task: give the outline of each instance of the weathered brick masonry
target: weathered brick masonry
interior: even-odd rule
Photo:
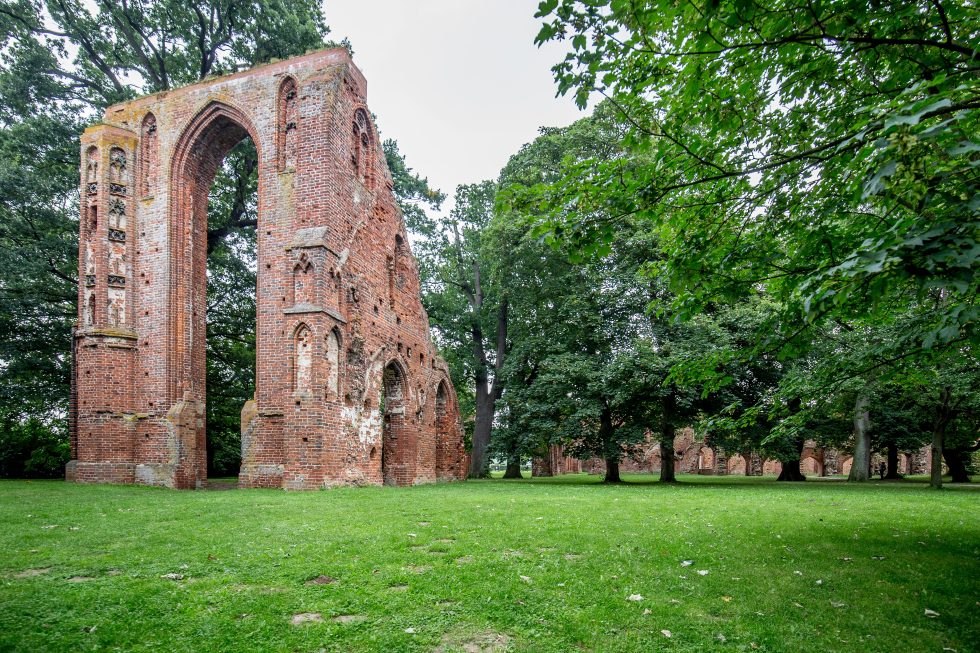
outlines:
[[[72,457],[65,474],[70,481],[150,484],[192,489],[206,483],[205,367],[207,195],[221,160],[236,143],[250,136],[258,152],[257,395],[243,409],[241,486],[300,488],[356,483],[410,484],[465,477],[464,455],[455,394],[447,370],[430,341],[427,316],[420,303],[417,270],[393,193],[391,178],[365,104],[366,81],[342,48],[319,52],[110,107],[101,124],[88,128],[82,138],[79,321],[76,331],[72,416]]]

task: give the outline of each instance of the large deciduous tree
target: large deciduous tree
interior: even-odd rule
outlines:
[[[448,216],[436,219],[436,224],[428,236],[420,239],[417,248],[423,287],[423,299],[440,343],[463,388],[472,387],[474,394],[474,422],[471,440],[470,477],[481,477],[488,474],[488,452],[496,404],[502,392],[501,370],[506,356],[508,320],[508,297],[493,280],[495,267],[499,264],[488,252],[482,239],[493,218],[497,184],[487,180],[478,184],[459,186],[455,196],[455,206]]]

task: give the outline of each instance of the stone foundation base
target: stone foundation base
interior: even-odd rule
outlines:
[[[73,460],[66,465],[65,475],[66,481],[82,483],[97,483],[132,484],[135,480],[135,464],[122,462],[84,462]]]
[[[140,464],[136,466],[135,475],[135,482],[138,484],[175,488],[176,466],[171,464]]]
[[[240,471],[238,484],[240,488],[273,488],[280,489],[284,487],[283,479],[284,469],[282,465],[262,464],[243,464]]]

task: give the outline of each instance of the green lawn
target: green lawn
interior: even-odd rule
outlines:
[[[630,484],[608,487],[580,474],[556,479],[476,482],[400,489],[369,488],[297,493],[270,491],[180,492],[140,487],[82,486],[53,482],[0,481],[0,651],[441,651],[859,651],[980,651],[980,492],[968,488],[932,492],[919,483],[871,483],[860,487],[830,480],[787,485],[760,479],[685,477],[679,486],[660,486],[648,477],[628,477]],[[306,613],[311,620],[293,626],[294,616]]]

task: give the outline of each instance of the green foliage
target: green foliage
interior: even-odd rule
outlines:
[[[544,23],[537,42],[569,39],[573,48],[554,70],[560,93],[573,93],[582,105],[593,92],[611,98],[630,127],[624,143],[630,155],[607,161],[586,160],[569,167],[561,180],[539,190],[539,202],[550,210],[542,231],[590,252],[615,238],[609,221],[627,213],[656,226],[663,254],[652,269],[669,280],[677,313],[691,317],[713,302],[744,298],[762,288],[784,308],[778,328],[760,334],[753,351],[776,350],[787,356],[809,345],[808,329],[827,320],[887,322],[897,303],[942,301],[907,324],[902,337],[871,352],[865,368],[889,357],[908,356],[975,338],[980,222],[980,176],[977,165],[980,106],[976,45],[980,40],[980,22],[969,2],[862,3],[845,0],[817,3],[789,0],[750,4],[726,1],[685,3],[549,0],[538,7]]]
[[[207,355],[207,438],[209,475],[225,476],[236,475],[240,466],[240,413],[245,402],[253,398],[255,382],[256,267],[257,263],[255,225],[257,221],[257,153],[251,139],[246,139],[229,152],[216,178],[209,197],[209,244],[214,243],[208,257]]]
[[[548,129],[511,159],[501,176],[500,211],[488,234],[508,263],[501,268],[501,286],[507,289],[511,309],[510,350],[497,446],[538,454],[550,444],[562,443],[568,453],[583,458],[600,457],[612,462],[620,461],[651,434],[667,433],[672,441],[674,429],[691,424],[705,405],[698,389],[671,379],[671,369],[691,357],[706,355],[718,347],[717,328],[708,317],[680,325],[651,309],[669,302],[669,292],[664,284],[646,274],[648,260],[659,255],[657,236],[642,223],[623,215],[613,219],[596,206],[587,218],[603,219],[610,230],[610,241],[587,251],[570,249],[562,239],[537,238],[533,224],[540,218],[534,196],[541,185],[558,181],[566,170],[587,161],[597,165],[622,158],[621,143],[624,127],[611,104],[601,104],[593,116],[562,129]],[[569,218],[580,209],[566,206]]]
[[[69,461],[70,450],[67,439],[66,424],[63,419],[44,424],[39,418],[4,414],[0,420],[0,478],[54,478],[63,477],[65,465]]]

